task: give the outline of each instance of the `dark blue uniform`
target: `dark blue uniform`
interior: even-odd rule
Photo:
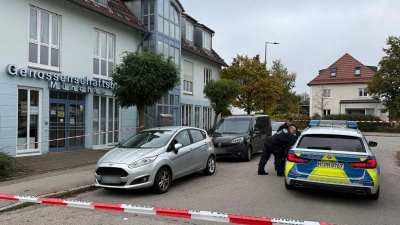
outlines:
[[[258,170],[258,174],[267,174],[264,169],[265,166],[269,159],[272,153],[274,154],[275,162],[275,169],[278,175],[282,175],[284,171],[284,156],[283,151],[288,149],[282,149],[285,148],[290,148],[297,141],[297,137],[290,133],[288,129],[283,128],[282,130],[267,138],[264,144],[264,149],[260,159]]]

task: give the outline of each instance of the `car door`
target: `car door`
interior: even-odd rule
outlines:
[[[170,158],[173,163],[173,167],[172,169],[175,177],[178,177],[183,175],[189,172],[194,169],[194,156],[193,151],[192,153],[193,147],[191,141],[190,136],[187,130],[183,130],[176,135],[173,140],[174,144],[180,143],[183,146],[176,152],[172,151],[171,153],[170,151],[171,157],[172,158]]]
[[[192,152],[194,153],[194,157],[195,167],[194,169],[198,169],[202,168],[205,164],[207,160],[208,156],[208,147],[207,142],[206,135],[203,131],[195,129],[190,129],[189,132],[192,138],[193,144],[192,143],[193,148]]]
[[[258,122],[259,122],[258,118],[254,118],[253,120],[252,127],[250,133],[251,141],[253,148],[253,153],[256,152],[260,151],[262,148],[261,141],[262,143],[261,134],[261,130],[260,130]]]

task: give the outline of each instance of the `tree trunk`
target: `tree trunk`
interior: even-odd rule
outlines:
[[[214,122],[213,126],[213,130],[217,129],[216,128],[216,127],[218,116],[220,113],[215,113]]]
[[[139,123],[139,127],[143,127],[142,126],[144,127],[139,130],[145,129],[144,128],[145,125],[144,116],[145,118],[144,113],[144,106],[145,108],[144,104],[138,104],[137,107],[138,111]]]
[[[251,111],[248,107],[247,112],[248,115],[249,113],[250,115]]]

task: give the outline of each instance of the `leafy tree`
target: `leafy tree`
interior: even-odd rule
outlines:
[[[321,113],[321,117],[323,117],[324,114],[323,111],[325,107],[330,101],[330,99],[325,97],[326,95],[325,91],[327,88],[327,87],[323,85],[324,86],[320,86],[318,90],[314,93],[313,98],[313,108],[319,109]],[[314,113],[314,117],[315,115],[317,113]]]
[[[277,107],[277,102],[279,99],[282,93],[283,93],[284,87],[283,83],[277,78],[268,76],[269,77],[260,78],[258,82],[254,84],[255,90],[254,95],[256,100],[255,102],[255,106],[256,110],[262,111],[265,115],[266,114],[270,112],[275,108]]]
[[[382,48],[383,52],[385,52],[386,56],[383,56],[379,63],[379,69],[375,74],[372,81],[368,85],[368,93],[376,99],[381,99],[384,106],[382,112],[389,112],[391,118],[398,118],[400,115],[400,37],[389,36],[386,41],[388,48]]]
[[[205,87],[203,92],[210,101],[211,106],[215,112],[213,128],[214,130],[216,125],[219,114],[224,113],[228,110],[232,102],[240,92],[240,88],[239,84],[235,81],[227,79],[220,79],[216,81],[214,80],[209,81]]]
[[[276,78],[280,80],[284,85],[282,93],[277,101],[276,107],[273,111],[273,114],[285,114],[293,112],[297,112],[298,100],[296,96],[296,93],[291,90],[295,87],[296,77],[296,72],[291,72],[289,73],[287,68],[283,65],[280,59],[274,60],[270,72],[271,76]]]
[[[176,86],[180,85],[180,70],[174,62],[172,57],[165,59],[163,55],[151,51],[142,53],[138,52],[123,52],[122,61],[115,69],[111,76],[113,80],[117,85],[113,92],[117,102],[121,107],[126,108],[137,106],[139,117],[139,126],[144,126],[144,110],[145,106],[151,106],[155,104],[155,102],[165,95]]]
[[[230,79],[238,82],[240,86],[241,91],[233,102],[233,106],[243,109],[249,114],[254,111],[266,108],[264,104],[259,101],[264,101],[261,95],[262,92],[271,92],[276,88],[271,81],[267,80],[270,76],[265,63],[260,62],[259,54],[252,58],[241,55],[237,55],[237,57],[232,59],[234,60],[229,67],[224,69],[222,73],[222,78]],[[275,86],[280,86],[279,81]]]
[[[303,93],[297,95],[298,108],[299,106],[298,113],[301,114],[306,114],[307,110],[306,110],[300,106],[309,106],[310,102],[310,98],[308,93],[306,92]]]

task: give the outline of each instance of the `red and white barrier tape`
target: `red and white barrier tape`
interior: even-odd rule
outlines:
[[[400,121],[400,120],[388,120],[390,121],[382,120],[380,121],[376,120],[378,121],[372,120],[364,120],[360,121],[356,121],[354,122],[365,123],[399,123]],[[308,122],[311,120],[294,120],[292,121],[303,122]]]
[[[69,207],[90,209],[97,210],[104,210],[148,215],[161,216],[174,217],[192,219],[237,224],[262,225],[281,225],[285,224],[296,225],[335,225],[328,223],[297,220],[293,220],[274,218],[239,215],[216,212],[193,210],[166,208],[161,208],[146,206],[123,204],[114,204],[94,202],[85,202],[74,200],[66,200],[54,198],[45,198],[29,196],[24,196],[1,194],[0,192],[0,199],[4,200],[35,203]]]
[[[63,138],[54,139],[41,141],[37,142],[33,142],[21,144],[13,145],[8,146],[0,147],[0,150],[11,147],[23,146],[32,144],[41,143],[51,142],[54,141],[63,140],[77,138],[81,137],[92,136],[100,134],[112,133],[117,132],[128,130],[131,130],[139,128],[144,128],[144,126],[140,126],[140,127],[127,128],[123,129],[110,131],[100,132],[89,134],[82,135],[76,136],[74,136]]]

